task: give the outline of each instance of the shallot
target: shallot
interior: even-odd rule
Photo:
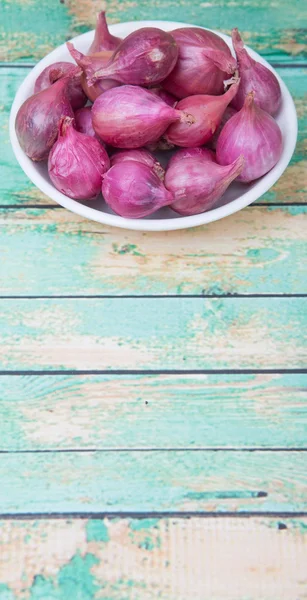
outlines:
[[[139,162],[148,166],[154,171],[163,182],[165,171],[157,159],[153,155],[149,150],[142,148],[139,149],[131,150],[125,150],[119,151],[112,155],[110,161],[112,166],[127,161],[134,161]]]
[[[97,136],[93,128],[92,119],[92,111],[90,106],[86,106],[76,111],[74,115],[75,119],[75,126],[78,131],[85,134],[93,137],[97,139],[102,144],[103,144],[102,140]]]
[[[171,32],[179,48],[179,55],[178,60],[174,69],[163,83],[163,87],[178,98],[183,98],[195,94],[204,94],[217,95],[223,93],[223,82],[229,75],[233,74],[236,68],[236,61],[232,56],[229,48],[222,38],[210,31],[196,27],[178,28]]]
[[[239,79],[233,78],[233,82],[226,93],[220,96],[208,95],[193,95],[179,101],[175,108],[190,114],[193,118],[193,123],[177,122],[170,125],[165,135],[167,141],[178,146],[187,147],[199,146],[205,144],[213,135],[220,123],[226,108],[237,92],[239,85]]]
[[[216,162],[215,153],[211,150],[207,148],[199,147],[195,147],[191,148],[183,148],[177,151],[171,158],[167,166],[168,169],[177,165],[184,159],[189,159],[204,160],[208,162]]]
[[[173,200],[173,194],[167,190],[162,182],[154,172],[151,167],[143,163],[135,161],[124,161],[111,167],[104,177],[102,187],[102,193],[105,200],[114,212],[126,218],[141,218],[151,214],[160,208],[169,205]]]
[[[161,87],[153,87],[155,88],[150,88],[149,91],[154,94],[161,98],[165,103],[174,108],[176,105],[178,101],[176,97],[165,90]]]
[[[31,96],[23,103],[18,112],[15,123],[16,132],[20,145],[26,154],[34,161],[40,161],[46,159],[57,137],[59,120],[62,116],[73,117],[73,111],[69,100],[67,88],[70,78],[67,77],[57,80],[53,85]]]
[[[122,39],[117,37],[110,34],[107,23],[106,19],[106,15],[105,11],[101,11],[97,16],[97,20],[94,39],[88,51],[88,54],[91,54],[106,50],[115,50],[118,46],[121,43]]]
[[[103,174],[106,172],[110,165],[109,157],[104,149],[98,141],[92,137],[76,131],[73,124],[75,120],[65,117],[61,121],[59,127],[59,136],[50,153],[48,161],[48,169],[50,178],[55,187],[64,194],[77,200],[87,200],[96,198],[101,189]]]
[[[230,105],[226,107],[226,108],[221,121],[218,127],[209,142],[209,146],[214,150],[216,150],[217,141],[220,134],[224,126],[231,117],[237,113],[237,110]]]
[[[73,110],[77,110],[85,105],[87,101],[87,98],[82,88],[81,81],[81,75],[79,69],[71,63],[67,62],[58,62],[50,65],[45,68],[36,80],[34,88],[34,93],[39,92],[49,87],[61,78],[69,76],[70,80],[67,86],[68,96]]]
[[[165,187],[172,192],[174,196],[174,201],[171,206],[173,210],[184,216],[197,214],[208,210],[214,206],[232,182],[241,172],[244,164],[244,160],[242,156],[238,157],[233,163],[227,166],[219,166],[214,159],[213,152],[208,155],[201,152],[190,155],[184,151],[181,150],[177,153],[182,155],[178,157],[175,155],[171,160],[167,168],[165,178]]]
[[[183,121],[188,124],[192,122],[191,117],[187,114],[168,105],[162,99],[143,88],[129,85],[125,85],[107,91],[96,99],[92,109],[93,123],[94,130],[100,138],[108,144],[120,148],[139,148],[149,143],[157,141],[165,131],[170,123],[177,121]]]
[[[67,47],[71,55],[82,70],[81,79],[81,85],[87,97],[93,102],[95,101],[97,97],[107,90],[120,85],[117,81],[109,79],[99,80],[93,85],[89,85],[88,81],[93,75],[96,69],[109,62],[112,52],[108,51],[103,51],[87,56],[76,50],[71,42],[67,42]]]
[[[282,95],[278,79],[271,70],[249,56],[237,28],[232,30],[232,43],[235,57],[224,39],[212,31],[197,27],[181,27],[170,32],[154,27],[142,27],[122,39],[110,33],[103,9],[98,15],[93,41],[85,55],[68,42],[67,47],[77,66],[69,62],[56,62],[46,67],[35,81],[35,92],[19,109],[15,123],[16,132],[21,148],[34,161],[48,160],[48,170],[51,181],[57,190],[74,200],[85,201],[96,199],[101,190],[108,206],[118,215],[133,219],[146,217],[162,207],[169,206],[180,215],[187,216],[204,212],[217,205],[229,185],[236,179],[242,182],[254,181],[272,169],[282,154],[283,143],[281,131],[273,117],[280,108]],[[164,151],[163,167],[152,152]],[[87,107],[88,98],[93,104]]]
[[[236,114],[230,118],[222,130],[217,142],[216,154],[219,165],[230,165],[238,156],[242,154],[245,160],[244,168],[237,180],[245,182],[250,182],[260,177],[272,169],[280,158],[282,151],[282,135],[279,127],[274,118],[260,108],[254,101],[254,93],[250,92],[246,97],[243,108]]]
[[[96,73],[87,81],[90,85],[95,83],[101,79],[114,79],[124,84],[149,85],[162,82],[173,69],[176,63],[178,56],[178,50],[177,45],[173,37],[168,33],[157,28],[149,27],[144,27],[128,35],[118,47],[107,65],[97,69]]]
[[[261,108],[272,115],[276,114],[281,104],[281,91],[279,83],[275,75],[268,68],[252,58],[245,49],[243,42],[237,29],[232,29],[232,39],[238,62],[240,78],[240,84],[238,92],[232,102],[233,106],[238,110],[242,109],[247,94],[252,91],[254,92],[254,101]]]

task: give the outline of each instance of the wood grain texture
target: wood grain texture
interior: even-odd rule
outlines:
[[[252,206],[225,219],[200,227],[180,232],[145,233],[134,231],[125,231],[91,222],[65,210],[41,209],[0,210],[1,295],[91,295],[95,294],[114,295],[189,294],[206,295],[307,293],[307,246],[306,241],[307,207],[258,207]]]
[[[17,89],[30,70],[25,68],[14,68],[0,68],[0,206],[38,204],[45,205],[54,203],[32,185],[16,161],[9,141],[8,126],[9,111]],[[294,155],[289,167],[274,187],[258,200],[265,204],[276,203],[306,203],[307,177],[306,144],[307,120],[306,85],[306,69],[279,68],[278,71],[294,96],[299,118],[299,129],[298,144]],[[98,223],[95,228],[101,229]]]
[[[54,452],[42,453],[0,454],[0,514],[49,513],[112,513],[193,512],[256,512],[287,513],[307,511],[306,489],[307,485],[306,456],[305,452],[289,451],[255,451],[251,452],[235,451],[204,451],[192,452],[172,450],[166,451],[155,450],[149,451]]]
[[[107,10],[109,20],[113,22],[148,19],[162,19],[186,22],[220,30],[229,33],[232,27],[237,26],[242,32],[246,41],[256,50],[272,60],[285,61],[306,59],[306,41],[304,35],[307,19],[301,1],[293,0],[290,11],[287,0],[277,0],[269,5],[265,0],[251,0],[245,5],[239,0],[219,0],[215,2],[202,2],[182,0],[178,3],[170,0],[146,2],[146,0],[107,0],[104,4]],[[102,8],[101,0],[66,0],[62,3],[53,4],[46,0],[19,0],[12,2],[8,0],[1,0],[1,9],[2,13],[0,57],[1,61],[36,61],[67,39],[94,27],[96,14]]]
[[[0,370],[94,369],[111,371],[108,375],[0,376],[0,514],[41,513],[41,520],[0,520],[0,600],[257,600],[306,600],[307,518],[294,518],[298,511],[306,512],[306,453],[297,450],[306,446],[306,375],[115,375],[113,369],[277,369],[306,367],[306,303],[304,298],[154,299],[71,299],[0,300]],[[228,219],[193,231],[156,235],[119,231],[85,221],[60,208],[44,209],[51,201],[32,186],[15,161],[8,139],[8,114],[15,92],[27,72],[27,68],[0,68],[0,205],[20,208],[0,212],[1,295],[172,294],[292,294],[306,292],[306,207],[252,207]],[[305,33],[306,13],[300,1],[277,0],[269,5],[265,0],[198,2],[163,0],[109,0],[106,4],[111,21],[160,18],[188,21],[226,31],[238,25],[248,43],[273,61],[294,66],[306,59]],[[33,63],[66,39],[93,27],[101,0],[67,0],[52,4],[47,0],[0,0],[0,60]],[[299,118],[298,146],[290,166],[276,185],[260,199],[260,204],[306,204],[306,70],[286,67],[278,70],[295,97]],[[185,517],[194,511],[206,513],[205,518],[157,519],[48,519],[48,512],[65,513],[181,512]],[[273,516],[240,518],[241,513]],[[225,517],[225,512],[237,513],[236,518]]]
[[[160,369],[278,369],[305,368],[307,356],[305,340],[306,324],[306,298],[224,298],[218,299],[184,298],[117,298],[55,299],[0,300],[0,370],[10,370],[87,369],[91,370]]]
[[[0,376],[0,416],[1,428],[0,451],[5,452],[46,450],[119,449],[181,448],[187,450],[205,448],[301,448],[306,446],[307,408],[307,375],[260,375],[110,376],[98,375],[72,376]]]
[[[170,600],[274,600],[306,599],[307,519],[281,521],[274,519],[192,519],[188,520],[168,519],[73,521],[58,521],[0,522],[0,549],[2,559],[0,565],[0,600],[16,600],[26,598],[30,600],[65,600],[72,598],[91,600],[98,598],[113,600],[156,600],[163,598]]]

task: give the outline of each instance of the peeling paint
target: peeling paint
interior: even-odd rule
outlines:
[[[45,520],[45,529],[50,542],[53,546],[55,563],[64,537],[69,537],[77,548],[73,556],[63,564],[60,560],[53,574],[47,576],[45,572],[47,563],[34,564],[36,559],[45,551],[35,537],[29,546],[36,550],[30,561],[23,564],[26,570],[35,566],[35,575],[31,580],[26,576],[22,589],[14,592],[10,582],[17,576],[14,565],[3,573],[0,589],[0,600],[97,600],[151,600],[161,598],[172,600],[238,600],[257,600],[265,594],[266,600],[303,598],[306,584],[305,560],[307,547],[306,519],[300,519],[300,528],[293,519],[268,519],[264,518],[234,519],[226,517],[221,520],[214,518],[200,519],[158,519],[154,525],[144,529],[137,527],[137,520],[108,520],[109,541],[91,541],[79,551],[78,544],[80,523],[76,520],[62,522]],[[137,544],[130,534],[147,536],[149,532],[157,532],[160,544],[152,544],[152,540]],[[29,547],[24,541],[15,547],[15,565],[24,560],[24,552],[29,552]],[[6,521],[5,525],[12,538],[20,526],[24,532],[23,523],[10,523]],[[27,526],[31,535],[32,521]],[[5,556],[9,546],[2,548]],[[204,578],[204,572],[211,575]]]
[[[109,540],[108,528],[105,522],[101,520],[88,520],[86,527],[86,532],[87,542],[93,542],[91,541],[100,542],[98,541],[104,542],[108,542]]]

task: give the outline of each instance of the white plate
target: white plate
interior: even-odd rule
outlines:
[[[23,170],[34,184],[45,194],[62,206],[86,218],[102,223],[128,229],[156,231],[181,229],[200,225],[217,220],[236,212],[255,201],[271,187],[280,177],[286,168],[291,158],[295,148],[297,136],[297,118],[293,100],[286,86],[274,69],[262,57],[246,46],[251,56],[269,68],[276,76],[281,86],[282,98],[282,104],[276,119],[281,129],[283,137],[283,152],[276,166],[267,174],[255,182],[247,185],[233,182],[219,202],[216,208],[201,214],[185,217],[181,217],[168,208],[161,209],[149,217],[141,219],[127,219],[114,214],[106,205],[101,197],[94,201],[84,204],[71,199],[55,189],[49,180],[46,163],[35,163],[25,155],[19,144],[15,130],[15,120],[18,110],[24,101],[33,93],[35,80],[44,68],[50,64],[59,61],[73,61],[64,43],[50,53],[33,68],[20,86],[13,103],[10,116],[10,136],[15,155]],[[169,31],[177,28],[191,25],[176,22],[160,21],[141,21],[116,24],[110,26],[111,33],[123,38],[133,31],[146,26],[154,26]],[[71,40],[77,49],[86,53],[93,39],[94,31],[90,31]],[[228,45],[232,50],[231,37],[215,31]]]

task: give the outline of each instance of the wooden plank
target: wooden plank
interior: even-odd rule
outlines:
[[[53,202],[32,185],[17,163],[10,145],[8,133],[8,120],[10,108],[17,89],[29,70],[24,68],[11,69],[9,67],[0,69],[0,205],[54,204]],[[274,187],[261,198],[261,203],[287,203],[306,202],[307,178],[306,144],[307,126],[306,79],[306,70],[302,69],[281,68],[277,70],[285,81],[294,97],[296,103],[299,119],[299,131],[298,144],[290,166]],[[98,224],[95,229],[100,229]]]
[[[100,520],[59,520],[0,522],[1,539],[0,600],[17,600],[26,597],[32,600],[79,598],[83,600],[95,600],[99,589],[108,600],[157,600],[162,597],[171,600],[258,600],[289,600],[305,598],[306,582],[307,519],[281,521],[274,519],[209,519],[187,519]]]
[[[307,212],[306,207],[257,207],[253,206],[222,220],[197,228],[176,232],[146,233],[134,231],[125,231],[91,222],[65,210],[35,209],[0,210],[1,295],[87,295],[100,294],[108,295],[195,294],[200,295],[305,293],[307,277],[307,247],[306,240]]]
[[[306,367],[306,298],[179,298],[105,298],[77,299],[30,299],[0,300],[0,369],[5,370],[111,370],[182,369],[187,370],[206,369],[296,369]]]
[[[291,4],[291,11],[286,0],[277,0],[270,5],[264,0],[251,0],[243,6],[241,0],[220,0],[216,2],[202,2],[183,0],[180,5],[172,0],[163,0],[162,4],[156,0],[149,3],[144,0],[130,2],[126,0],[108,0],[107,7],[109,20],[113,22],[148,19],[163,19],[193,23],[229,33],[230,29],[236,25],[242,31],[245,39],[253,48],[269,58],[280,61],[303,60],[306,56],[304,30],[307,20],[299,0],[294,0]],[[2,16],[0,56],[1,61],[36,61],[65,40],[94,27],[96,14],[101,8],[101,0],[70,0],[53,6],[46,0],[33,0],[29,3],[25,0],[12,2],[1,0],[1,10]]]
[[[150,451],[104,451],[28,453],[12,453],[0,455],[0,514],[57,513],[158,513],[164,511],[189,513],[194,512],[254,512],[289,513],[307,510],[306,489],[307,485],[306,456],[305,452],[289,451],[203,451],[191,452],[171,450],[167,451],[154,450]]]
[[[0,451],[8,452],[46,450],[117,449],[184,448],[188,449],[213,448],[302,448],[306,446],[307,406],[307,375],[258,375],[112,376],[101,375],[81,376],[1,376],[0,381],[0,414],[1,428]]]

